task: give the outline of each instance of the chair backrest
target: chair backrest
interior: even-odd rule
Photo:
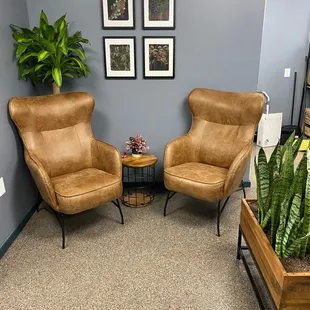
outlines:
[[[36,157],[46,170],[50,177],[53,177],[91,167],[91,142],[93,137],[90,122],[95,103],[93,97],[87,93],[77,92],[46,96],[28,97],[12,98],[9,104],[9,110],[11,117],[18,129],[23,142],[24,146],[30,157]]]
[[[246,146],[253,142],[254,134],[263,112],[264,104],[264,95],[257,93],[238,93],[204,89],[195,89],[190,94],[188,98],[188,103],[193,115],[192,127],[190,133],[195,145],[196,161],[220,167],[229,168],[233,161],[241,150]]]

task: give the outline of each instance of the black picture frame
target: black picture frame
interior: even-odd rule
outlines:
[[[104,65],[105,79],[110,80],[118,80],[122,79],[133,80],[137,79],[137,71],[136,50],[136,36],[104,36],[103,39],[103,45]],[[119,75],[115,74],[114,72],[112,76],[111,74],[112,70],[107,67],[109,62],[108,63],[107,57],[109,56],[107,52],[107,45],[110,41],[114,41],[114,39],[116,44],[120,44],[122,42],[132,40],[133,55],[131,59],[134,62],[132,68],[134,71],[133,75],[129,76],[124,75],[123,76],[121,72],[126,72],[124,71],[119,71]]]
[[[135,28],[135,0],[126,0],[129,1],[132,3],[132,8],[131,13],[127,13],[132,15],[132,23],[128,22],[129,25],[125,26],[123,25],[119,25],[121,24],[120,21],[110,21],[111,25],[108,25],[107,21],[106,23],[107,18],[106,12],[108,7],[109,1],[114,1],[112,0],[100,0],[101,5],[102,19],[102,29],[105,30],[134,30]]]
[[[161,21],[157,21],[158,25],[157,26],[155,21],[154,20],[153,25],[146,25],[147,15],[150,13],[146,11],[147,9],[146,3],[150,1],[151,0],[142,0],[142,12],[143,30],[175,30],[176,28],[176,0],[168,0],[170,1],[168,2],[173,4],[172,15],[173,19],[172,21],[172,25],[170,26],[165,25],[165,22]],[[151,23],[153,22],[149,21],[147,22]],[[163,24],[162,26],[159,24]]]
[[[175,36],[143,36],[143,78],[146,79],[175,79],[175,66],[176,62],[175,57],[176,59],[176,47],[175,43],[176,41]],[[147,64],[146,65],[147,56],[149,60],[149,49],[146,48],[146,44],[152,44],[152,39],[154,42],[153,44],[163,45],[167,44],[168,40],[170,40],[170,46],[173,42],[172,56],[170,52],[169,55],[169,63],[171,62],[173,65],[173,67],[170,75],[165,72],[167,70],[156,70],[152,71],[146,68],[149,67],[149,63]],[[154,75],[151,75],[150,72],[153,72]],[[161,39],[163,43],[158,43],[161,42]],[[148,54],[146,57],[146,53]]]

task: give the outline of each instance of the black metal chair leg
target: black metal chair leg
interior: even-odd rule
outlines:
[[[220,237],[220,225],[221,209],[221,199],[218,203],[217,214],[217,236]]]
[[[121,218],[121,224],[124,225],[124,219],[122,211],[119,200],[118,198],[115,203],[115,201],[112,201],[112,202],[119,210]]]
[[[245,189],[244,182],[242,179],[242,186],[244,197],[245,199],[246,197],[246,193]]]
[[[43,200],[39,192],[38,191],[37,201],[36,202],[37,208],[37,212],[40,212],[41,208],[40,210],[40,206],[43,201]]]
[[[65,249],[65,228],[64,219],[64,215],[65,214],[61,213],[55,211],[56,217],[60,224],[62,232],[62,249]]]
[[[221,199],[218,203],[217,214],[217,236],[220,237],[220,219],[221,215],[223,212],[230,198],[230,197],[231,196],[227,197],[222,207],[221,206],[221,201],[222,203]]]
[[[62,213],[60,214],[61,220],[60,218],[62,233],[62,249],[65,249],[65,229],[64,218],[64,214]]]
[[[170,198],[169,198],[171,191],[168,190],[167,192],[167,196],[164,209],[164,216],[168,215],[167,214],[167,211],[166,213],[168,204]]]
[[[241,248],[242,238],[242,233],[240,227],[239,228],[238,236],[238,240],[237,255],[237,259],[240,260],[241,258],[240,252]]]
[[[167,192],[167,196],[164,209],[164,216],[168,215],[167,214],[167,208],[169,200],[177,193],[175,192],[172,193],[169,189]]]

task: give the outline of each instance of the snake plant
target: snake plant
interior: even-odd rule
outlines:
[[[32,30],[14,25],[10,25],[13,32],[13,37],[16,42],[16,56],[18,60],[19,75],[24,80],[30,79],[35,85],[47,81],[53,83],[54,92],[59,92],[63,82],[63,77],[72,78],[86,76],[90,70],[86,64],[86,56],[82,44],[89,44],[88,40],[82,37],[80,31],[76,32],[71,36],[68,35],[68,24],[66,21],[66,15],[62,16],[51,26],[46,15],[42,10],[40,18],[40,23],[39,27],[34,27]]]
[[[254,161],[257,186],[258,216],[258,221],[263,229],[269,231],[270,243],[274,248],[277,255],[281,258],[296,257],[302,259],[310,252],[310,244],[309,240],[310,234],[310,148],[306,152],[295,170],[294,168],[295,160],[303,138],[295,139],[295,133],[293,133],[286,142],[284,146],[277,145],[268,161],[264,151],[261,147],[258,156]]]

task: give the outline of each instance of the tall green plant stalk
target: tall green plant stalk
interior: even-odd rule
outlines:
[[[268,162],[264,149],[260,149],[257,160],[255,157],[255,169],[257,184],[258,216],[259,222],[263,229],[270,231],[270,243],[274,248],[276,253],[280,258],[295,257],[303,259],[310,251],[309,239],[310,235],[310,149],[305,153],[295,172],[294,169],[294,162],[298,153],[303,138],[301,138],[295,141],[295,133],[293,133],[282,148],[278,143]]]
[[[13,31],[13,37],[17,43],[16,48],[16,56],[18,60],[19,75],[24,80],[30,79],[35,85],[47,81],[53,84],[53,92],[58,94],[63,83],[64,78],[86,77],[90,71],[86,63],[86,56],[82,44],[89,44],[88,40],[82,37],[80,31],[76,32],[71,36],[68,35],[68,24],[66,21],[66,14],[59,18],[53,25],[50,24],[46,15],[42,10],[40,18],[40,23],[39,27],[34,27],[32,30],[14,25],[9,25]]]

